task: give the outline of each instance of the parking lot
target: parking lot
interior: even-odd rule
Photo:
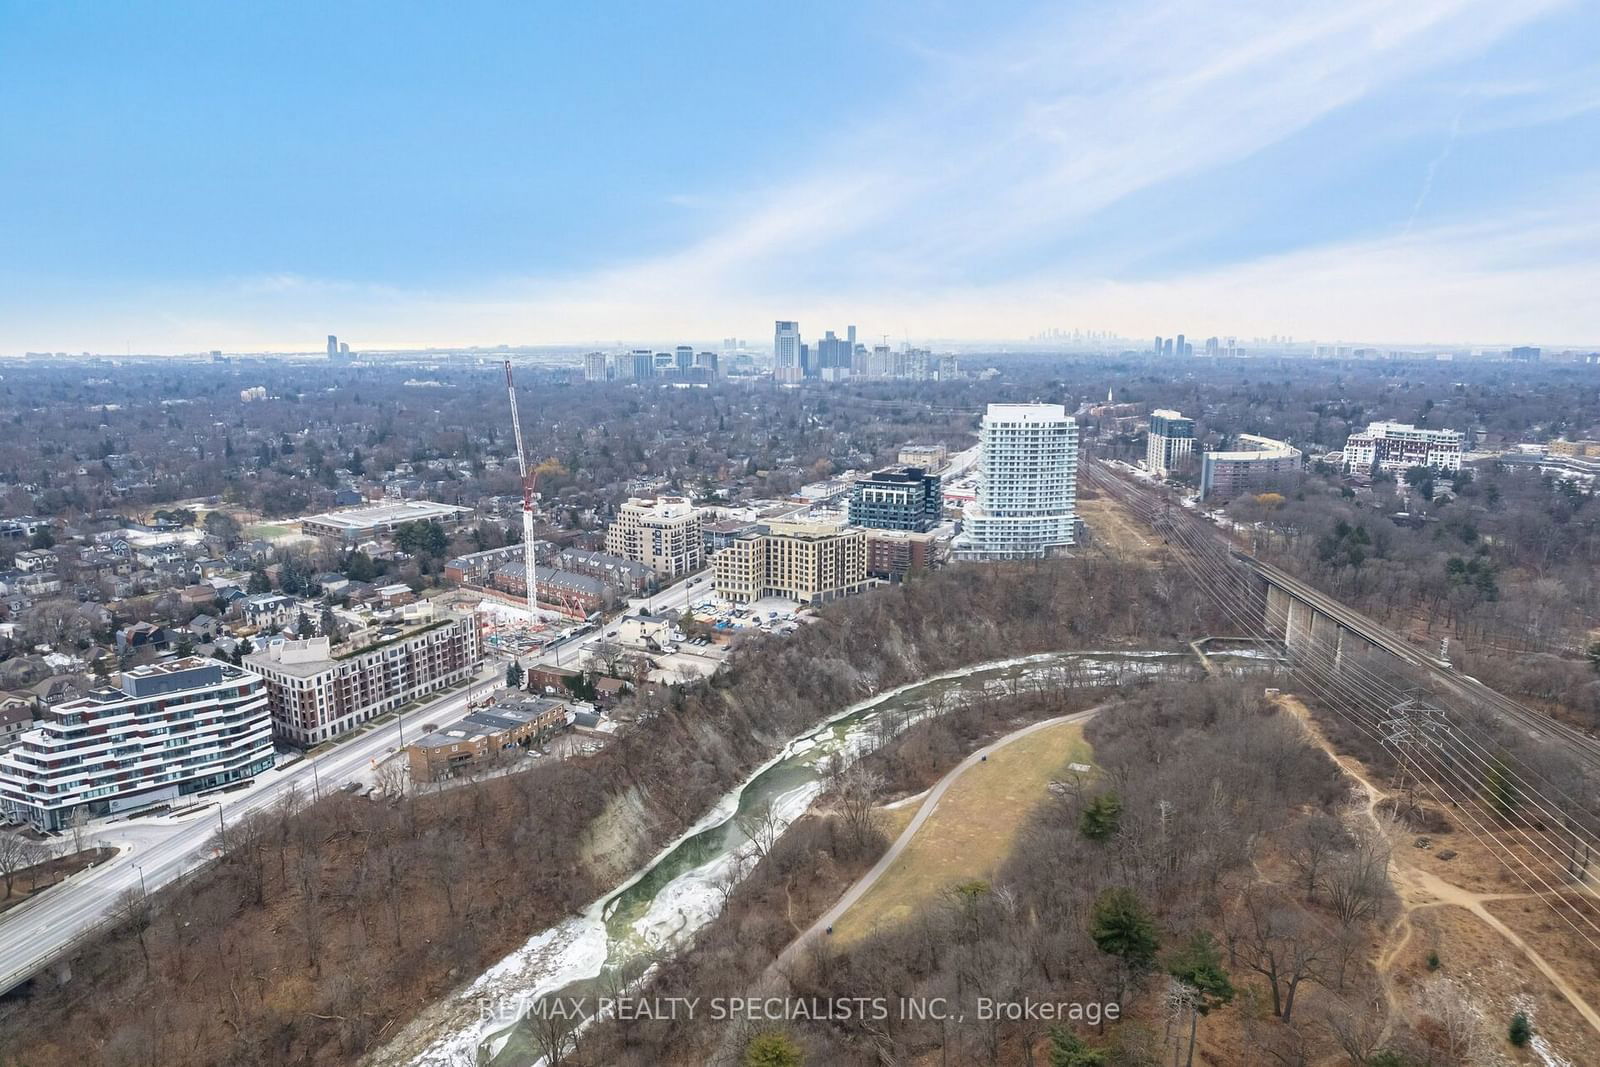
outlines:
[[[734,604],[719,598],[706,587],[686,605],[694,622],[684,621],[645,636],[625,618],[608,621],[601,639],[615,648],[647,657],[650,664],[649,680],[661,684],[679,684],[714,674],[726,658],[730,643],[741,635],[792,633],[800,624],[800,603],[782,598],[765,598],[749,604]],[[595,655],[604,656],[604,652],[596,649]]]
[[[746,604],[734,604],[715,598],[706,599],[692,605],[696,618],[721,633],[729,635],[753,632],[788,633],[797,628],[801,607],[799,602],[784,598],[768,597]]]

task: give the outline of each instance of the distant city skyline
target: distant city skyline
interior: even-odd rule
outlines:
[[[379,12],[291,3],[262,15],[215,4],[90,9],[0,0],[0,251],[0,352],[320,351],[331,332],[355,349],[595,344],[597,338],[764,338],[776,318],[861,326],[863,339],[1020,340],[1073,321],[1130,338],[1280,335],[1351,343],[1582,346],[1600,344],[1600,62],[1600,10],[1557,0],[1316,3],[1213,6],[1150,0],[1072,8],[1016,2],[973,10],[899,3],[740,10],[704,3],[611,14],[491,3]],[[771,41],[798,55],[828,54],[829,63],[772,66]]]

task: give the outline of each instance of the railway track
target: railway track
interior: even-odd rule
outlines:
[[[1350,608],[1299,579],[1254,557],[1234,534],[1177,503],[1166,489],[1133,483],[1104,462],[1090,458],[1084,465],[1085,482],[1116,499],[1159,533],[1179,521],[1225,548],[1231,558],[1250,568],[1262,578],[1333,618],[1347,617],[1361,638],[1389,653],[1425,677],[1431,691],[1479,705],[1511,721],[1536,738],[1552,738],[1565,744],[1594,768],[1600,771],[1600,739],[1523,705],[1471,677],[1455,671],[1447,662],[1421,651],[1396,632]]]

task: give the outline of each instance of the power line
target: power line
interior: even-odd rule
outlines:
[[[1260,640],[1271,640],[1255,624],[1254,598],[1233,579],[1240,577],[1230,556],[1217,561],[1218,542],[1209,533],[1196,545],[1195,531],[1157,518],[1155,507],[1138,498],[1132,489],[1095,471],[1092,463],[1086,466],[1089,480],[1117,496],[1158,529],[1164,526],[1182,542],[1185,551],[1174,554],[1180,563],[1242,630]],[[1349,678],[1340,678],[1338,663],[1313,640],[1309,652],[1296,659],[1302,679],[1326,698],[1330,710],[1382,745],[1387,741],[1375,731],[1374,706],[1394,714],[1396,709],[1418,704],[1357,662]],[[1472,796],[1476,784],[1461,765],[1452,761],[1438,767],[1440,775],[1455,779],[1465,795],[1459,795],[1418,761],[1415,772],[1429,783],[1431,792],[1450,801],[1467,821],[1466,829],[1532,894],[1539,897],[1592,947],[1596,942],[1545,894],[1554,892],[1563,905],[1572,906],[1544,876],[1503,841],[1490,842],[1491,833],[1477,815],[1483,808]],[[1527,844],[1572,877],[1573,857],[1556,857],[1518,825],[1511,827]],[[1487,768],[1494,765],[1452,732],[1443,745],[1431,746],[1443,754],[1452,743],[1459,754],[1474,757]],[[1443,709],[1428,708],[1422,719],[1430,724],[1448,725]],[[1421,733],[1433,738],[1438,727],[1431,725],[1421,731],[1407,722],[1407,737],[1415,741]],[[1589,852],[1567,819],[1559,824],[1575,838],[1574,845],[1585,847],[1585,867]],[[1600,927],[1582,911],[1577,912],[1584,926],[1600,934]],[[1535,791],[1537,809],[1547,813]],[[1544,887],[1535,891],[1530,877]],[[1580,884],[1579,889],[1593,895],[1593,891]]]

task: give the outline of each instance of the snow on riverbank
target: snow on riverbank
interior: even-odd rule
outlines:
[[[478,1062],[480,1048],[499,1051],[519,1015],[537,998],[577,981],[599,976],[612,947],[606,921],[613,903],[642,880],[688,840],[735,817],[746,788],[779,763],[817,751],[812,766],[818,777],[771,799],[776,823],[783,828],[802,814],[822,789],[821,779],[829,753],[837,749],[849,757],[858,754],[874,735],[870,723],[855,724],[839,739],[824,736],[840,722],[917,689],[979,674],[1058,661],[1106,659],[1135,660],[1174,655],[1169,652],[1119,652],[1042,653],[987,662],[913,681],[867,698],[829,716],[798,736],[716,801],[703,817],[668,844],[626,881],[591,904],[583,913],[539,932],[465,987],[426,1009],[368,1062],[383,1067],[411,1062],[415,1067],[467,1067]],[[721,904],[718,883],[739,870],[751,847],[746,842],[672,878],[657,891],[644,915],[631,925],[632,933],[653,949],[676,945],[713,918]]]

